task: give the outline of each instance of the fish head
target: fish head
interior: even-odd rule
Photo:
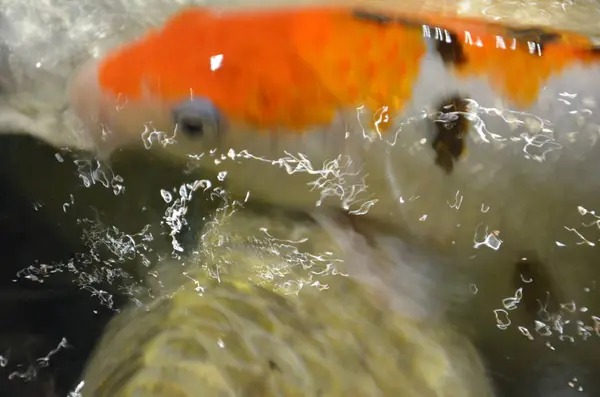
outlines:
[[[164,146],[176,142],[185,146],[196,146],[210,143],[214,144],[220,135],[225,133],[227,123],[225,118],[210,97],[191,95],[187,98],[183,97],[179,100],[167,101],[149,92],[142,97],[131,99],[125,94],[116,94],[107,93],[100,84],[98,76],[101,65],[98,61],[91,61],[83,66],[71,83],[69,96],[73,110],[83,124],[83,132],[91,138],[100,157],[107,157],[116,150],[142,142],[145,148],[149,149],[155,143],[160,143]]]
[[[99,151],[107,153],[141,139],[147,147],[150,140],[160,139],[163,144],[176,141],[177,145],[169,145],[168,151],[192,150],[196,152],[214,148],[216,144],[228,147],[236,147],[276,132],[303,132],[316,125],[326,125],[336,118],[336,97],[322,83],[314,68],[301,58],[294,44],[298,29],[293,29],[294,23],[302,23],[324,13],[308,12],[299,20],[298,14],[281,10],[257,13],[245,12],[230,12],[223,15],[213,10],[192,8],[175,15],[162,27],[133,42],[115,49],[100,59],[91,61],[80,69],[70,81],[69,96],[72,108],[85,125],[86,133],[93,135]]]
[[[226,116],[220,109],[220,104],[231,103],[225,94],[227,77],[231,70],[219,71],[219,62],[223,57],[216,48],[218,43],[209,44],[201,34],[203,27],[210,31],[210,26],[204,26],[201,12],[187,12],[174,19],[159,31],[152,31],[140,39],[117,48],[102,58],[89,61],[80,68],[71,79],[68,89],[69,101],[74,112],[83,123],[84,133],[90,135],[99,155],[110,155],[114,150],[137,143],[142,142],[147,148],[155,142],[167,143],[176,141],[180,144],[198,146],[208,142],[212,145],[217,137],[226,130]],[[181,40],[182,37],[193,37],[193,40]],[[190,41],[195,43],[194,49],[190,47]]]

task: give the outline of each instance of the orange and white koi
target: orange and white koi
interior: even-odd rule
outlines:
[[[84,66],[70,83],[71,104],[97,142],[99,152],[107,153],[126,145],[142,143],[223,173],[231,191],[294,208],[339,207],[354,214],[361,214],[449,248],[462,244],[472,250],[485,246],[497,251],[502,244],[530,252],[576,243],[582,238],[567,230],[580,224],[580,208],[593,208],[600,185],[592,170],[600,168],[600,151],[596,144],[600,131],[600,57],[591,37],[536,27],[513,27],[482,21],[424,14],[407,14],[347,6],[314,6],[245,11],[221,11],[205,8],[187,8],[172,17],[164,26]],[[556,256],[550,253],[540,260],[550,260]]]

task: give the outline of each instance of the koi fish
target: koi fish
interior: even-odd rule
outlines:
[[[600,181],[591,170],[600,168],[600,151],[597,142],[600,131],[600,50],[588,36],[544,28],[508,26],[472,19],[425,14],[406,14],[365,8],[333,6],[223,12],[207,8],[187,8],[170,18],[165,25],[83,66],[69,84],[71,105],[105,157],[118,148],[142,144],[223,174],[230,191],[244,197],[296,208],[334,207],[379,223],[384,227],[465,257],[501,250],[516,263],[520,252],[534,253],[532,260],[557,268],[560,261],[586,254],[556,247],[592,246],[593,230],[579,231],[583,217],[590,217],[600,191]]]
[[[518,27],[437,15],[394,13],[383,10],[334,6],[222,12],[204,8],[188,8],[173,16],[164,26],[87,64],[74,76],[69,90],[72,106],[103,156],[126,146],[140,145],[222,174],[232,194],[305,211],[316,206],[349,213],[364,246],[340,236],[338,240],[366,256],[353,258],[358,264],[372,257],[364,251],[379,237],[369,230],[397,232],[411,249],[421,246],[457,266],[447,271],[465,282],[452,282],[421,260],[410,260],[400,266],[402,285],[414,284],[415,296],[473,297],[447,309],[453,325],[502,352],[500,362],[512,357],[511,370],[528,382],[562,377],[560,373],[530,376],[540,357],[540,346],[554,344],[553,337],[583,340],[573,345],[582,356],[593,351],[583,341],[597,329],[597,322],[574,304],[586,307],[596,276],[598,217],[594,211],[600,196],[600,150],[596,142],[600,133],[600,61],[592,39],[579,34],[526,26]],[[501,333],[511,326],[520,331]]]

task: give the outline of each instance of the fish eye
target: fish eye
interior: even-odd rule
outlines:
[[[202,136],[204,132],[204,123],[203,119],[199,117],[189,116],[181,117],[181,115],[178,124],[181,130],[188,135],[195,136]]]
[[[196,98],[180,103],[173,108],[172,115],[177,131],[182,133],[187,136],[194,139],[199,139],[204,137],[209,138],[216,138],[222,132],[224,125],[224,121],[218,109],[210,100],[203,98]]]

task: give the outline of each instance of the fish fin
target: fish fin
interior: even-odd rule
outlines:
[[[377,228],[373,229],[369,224],[361,222],[360,218],[341,211],[314,211],[311,215],[315,221],[324,228],[338,245],[344,256],[345,269],[349,277],[364,285],[372,292],[371,296],[379,306],[387,306],[391,311],[419,321],[441,318],[445,312],[447,301],[436,296],[439,291],[438,284],[443,274],[438,267],[438,261],[420,254],[411,244],[395,234],[382,232]]]

